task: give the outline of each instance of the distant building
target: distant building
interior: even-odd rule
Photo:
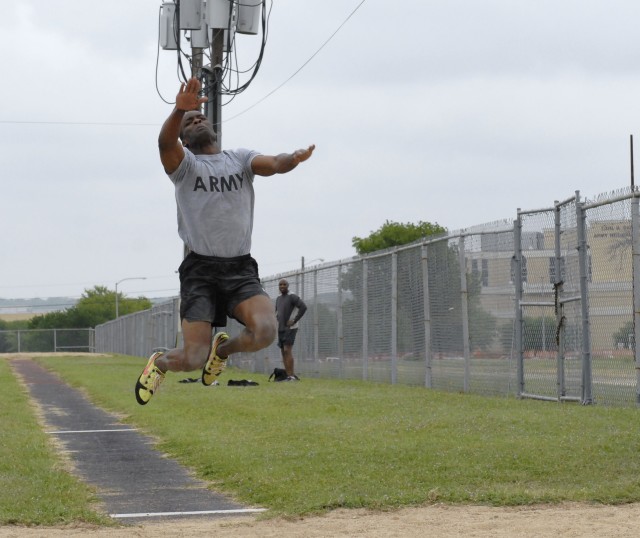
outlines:
[[[588,279],[592,345],[593,351],[610,349],[614,346],[613,335],[633,319],[632,287],[631,220],[602,220],[589,222],[587,230],[588,258]],[[499,319],[513,320],[515,307],[514,284],[514,245],[512,233],[481,236],[481,249],[467,252],[467,270],[475,275],[481,286],[481,302],[484,309]],[[553,301],[553,283],[556,279],[555,244],[553,227],[539,232],[527,232],[522,234],[522,275],[524,291],[532,301]],[[563,230],[560,267],[565,293],[579,293],[579,282],[577,278],[567,282],[567,267],[572,268],[571,275],[578,275],[578,253],[576,247],[576,228]],[[538,313],[534,314],[535,307],[530,307],[531,316],[555,316],[553,308],[540,307]]]

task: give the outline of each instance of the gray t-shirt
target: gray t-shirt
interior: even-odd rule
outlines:
[[[195,155],[185,147],[185,156],[179,166],[169,177],[174,184],[177,207],[178,233],[182,240],[191,251],[204,255],[229,258],[244,255],[250,253],[255,199],[253,184],[254,175],[251,169],[251,160],[260,153],[245,149],[226,151],[212,155]]]

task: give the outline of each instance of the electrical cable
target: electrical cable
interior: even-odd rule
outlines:
[[[259,54],[255,62],[248,68],[243,70],[238,68],[237,54],[237,50],[234,46],[236,42],[231,5],[230,6],[230,17],[227,26],[227,53],[223,61],[220,89],[220,95],[232,96],[231,98],[221,105],[224,106],[233,100],[236,95],[246,90],[257,74],[263,59],[267,41],[268,31],[268,22],[273,6],[273,0],[271,2],[267,12],[266,0],[260,0],[261,10],[261,20],[262,36]],[[240,82],[240,74],[252,73],[244,84]],[[245,5],[254,7],[260,4],[243,4],[237,0],[233,3],[239,6]],[[204,87],[204,93],[206,94],[210,91],[210,87]]]
[[[234,90],[228,90],[224,93],[227,95],[236,95],[246,90],[257,75],[263,59],[267,41],[268,33],[268,23],[273,6],[273,0],[271,0],[269,11],[266,11],[266,0],[262,0],[261,24],[262,28],[262,38],[260,51],[257,59],[254,63],[253,66],[245,71],[241,71],[236,68],[236,72],[238,75],[238,79],[240,73],[248,72],[249,70],[254,69],[248,81],[241,85]]]
[[[365,2],[367,0],[362,0],[340,25],[318,49],[314,52],[310,58],[306,61],[288,78],[282,83],[255,103],[246,109],[222,122],[225,123],[234,119],[244,114],[265,100],[272,95],[286,84],[298,74],[333,38]]]

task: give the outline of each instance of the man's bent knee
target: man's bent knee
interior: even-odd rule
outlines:
[[[275,339],[277,332],[277,328],[275,320],[267,319],[261,319],[255,326],[253,330],[255,343],[257,347],[257,350],[262,349],[270,345]]]

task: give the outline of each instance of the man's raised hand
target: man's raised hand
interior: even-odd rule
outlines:
[[[198,110],[201,104],[208,101],[208,97],[199,97],[199,93],[201,89],[201,85],[199,80],[195,78],[191,78],[186,84],[182,83],[179,91],[176,97],[176,109],[185,111]]]
[[[305,161],[310,158],[315,148],[315,144],[311,144],[307,149],[302,149],[296,150],[293,154],[293,160],[296,165],[300,163]]]

